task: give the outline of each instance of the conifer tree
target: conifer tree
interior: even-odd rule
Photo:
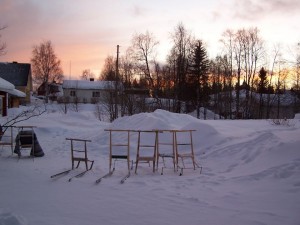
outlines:
[[[207,107],[209,100],[209,86],[208,82],[209,78],[208,72],[209,68],[209,62],[206,50],[201,40],[197,40],[194,44],[193,48],[193,52],[191,56],[191,60],[190,73],[191,79],[196,85],[195,84],[196,92],[196,100],[197,118],[200,118],[200,108],[201,106],[205,108]],[[206,114],[204,110],[204,118],[206,118]]]

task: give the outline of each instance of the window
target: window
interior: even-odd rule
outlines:
[[[75,97],[76,97],[76,91],[72,90],[70,92],[70,96]]]
[[[93,92],[92,95],[92,97],[100,97],[100,92],[96,91],[98,92]]]

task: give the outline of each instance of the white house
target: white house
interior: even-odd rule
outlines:
[[[88,80],[64,80],[62,85],[64,98],[65,97],[69,98],[70,102],[75,102],[90,103],[94,103],[101,99],[105,98],[107,95],[107,93],[112,93],[115,89],[115,82],[111,81],[96,81],[92,79]]]

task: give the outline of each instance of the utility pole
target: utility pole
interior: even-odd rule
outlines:
[[[69,80],[71,80],[71,60],[69,63]]]
[[[118,76],[118,71],[119,73],[118,69],[118,66],[119,62],[118,64],[119,58],[119,45],[117,45],[117,53],[116,66],[116,76]]]
[[[119,62],[118,64],[119,58],[119,45],[117,45],[117,53],[116,66],[115,81],[115,114],[114,119],[118,118],[118,84],[119,76],[118,78],[119,73],[118,66]]]

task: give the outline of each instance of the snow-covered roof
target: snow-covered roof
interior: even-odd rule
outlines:
[[[9,90],[9,89],[13,89],[16,87],[14,85],[0,77],[0,90],[4,89]]]
[[[9,90],[6,92],[14,96],[21,97],[26,97],[26,94],[25,93],[20,91],[16,89],[11,89],[13,90]]]
[[[0,77],[0,91],[3,91],[15,96],[20,97],[26,97],[26,94],[16,89],[15,90],[15,86],[9,82],[5,80]]]
[[[112,81],[99,81],[81,80],[64,80],[62,85],[63,89],[85,89],[90,90],[90,89],[94,90],[105,89],[112,89],[114,86],[114,82]]]

